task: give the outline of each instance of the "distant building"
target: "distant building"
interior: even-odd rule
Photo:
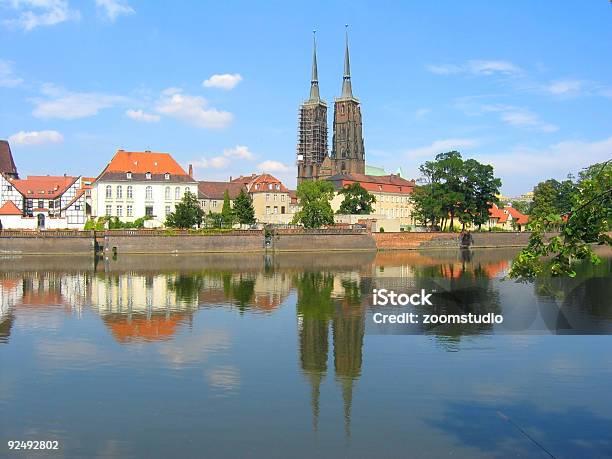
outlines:
[[[488,226],[490,229],[494,227],[507,230],[514,230],[521,231],[525,229],[525,227],[529,220],[529,216],[522,213],[515,208],[508,206],[500,208],[494,204],[489,209],[489,215]]]
[[[0,173],[7,178],[19,179],[18,174],[16,166],[14,162],[11,150],[8,141],[4,140],[0,140]]]
[[[316,54],[316,42],[313,56],[310,98],[301,105],[298,132],[297,159],[297,181],[321,179],[340,173],[358,173],[363,174],[365,170],[365,152],[362,131],[362,119],[359,100],[353,95],[350,71],[350,65],[348,39],[348,34],[346,39],[343,82],[341,96],[335,100],[334,105],[333,138],[331,155],[327,151],[327,104],[320,98]]]
[[[365,170],[365,174],[367,175],[378,176],[386,176],[390,174],[386,171],[384,167],[380,167],[367,164],[366,163]],[[401,167],[398,167],[394,175],[396,175],[404,179],[404,175],[402,170]]]
[[[334,183],[334,188],[338,191],[353,183],[358,183],[365,189],[375,196],[376,201],[373,205],[374,212],[370,215],[356,217],[350,221],[340,220],[345,223],[357,223],[357,219],[379,220],[378,227],[383,226],[388,231],[397,230],[415,224],[412,214],[412,204],[409,197],[415,186],[415,182],[407,180],[393,174],[382,176],[355,174],[338,174],[326,179]],[[342,194],[337,194],[331,202],[334,213],[338,210],[344,198]],[[380,222],[384,220],[390,220],[385,224]]]
[[[141,152],[129,152],[122,150],[118,150],[110,162],[96,179],[93,185],[93,201],[92,215],[97,217],[104,216],[116,217],[123,221],[130,222],[145,216],[150,217],[156,225],[161,225],[188,191],[197,196],[198,190],[198,183],[174,160],[170,154],[147,151]]]
[[[208,181],[198,181],[198,199],[202,208],[207,214],[210,212],[217,213],[221,212],[223,205],[225,193],[227,190],[230,201],[230,204],[233,205],[233,201],[239,194],[242,189],[246,190],[246,186],[242,183]]]
[[[261,174],[254,174],[250,176],[240,176],[229,183],[243,185],[252,198],[256,221],[263,223],[272,223],[283,224],[290,223],[293,218],[295,205],[292,201],[292,193],[278,178],[266,173]]]
[[[25,179],[15,179],[0,173],[0,219],[3,228],[28,229],[82,229],[86,219],[86,211],[85,192],[81,186],[80,177],[66,176],[29,176]]]

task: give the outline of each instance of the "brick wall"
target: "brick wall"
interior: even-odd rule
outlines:
[[[447,233],[407,232],[384,232],[382,233],[372,233],[377,249],[382,250],[412,249],[427,248],[441,248],[458,247],[458,234]]]
[[[94,255],[94,239],[92,234],[86,233],[76,236],[67,236],[55,234],[33,232],[29,234],[21,235],[10,235],[10,233],[4,231],[0,233],[0,254],[25,254],[50,255],[73,254],[83,254]]]

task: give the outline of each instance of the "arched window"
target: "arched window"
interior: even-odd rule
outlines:
[[[150,200],[153,198],[152,187],[153,186],[147,186],[145,190],[145,199]]]
[[[133,197],[133,190],[132,186],[127,186],[127,197],[128,199],[132,199]]]
[[[180,187],[176,187],[175,190],[175,198],[176,200],[180,199]]]
[[[120,185],[119,184],[116,188],[116,195],[117,199],[122,199],[122,186]]]
[[[170,175],[169,173],[165,173],[164,177],[165,179],[166,180],[170,180]]]
[[[106,188],[106,198],[109,198],[109,200],[112,196],[112,187],[109,185],[107,185]]]
[[[145,177],[148,180],[152,179],[151,178],[151,172],[146,172]]]
[[[170,187],[166,187],[165,190],[165,198],[166,200],[170,200],[171,196],[171,189]]]
[[[186,187],[184,191],[185,195],[186,194],[190,193],[190,188],[188,187]]]

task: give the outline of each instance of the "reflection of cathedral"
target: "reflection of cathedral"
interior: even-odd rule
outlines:
[[[327,372],[327,366],[329,346],[329,329],[331,324],[333,343],[334,366],[336,381],[340,384],[343,398],[345,431],[350,437],[350,426],[353,390],[354,383],[361,375],[363,342],[365,330],[365,323],[358,283],[353,280],[342,282],[344,293],[339,296],[336,288],[338,280],[333,275],[325,273],[304,273],[296,279],[298,323],[301,367],[311,386],[311,400],[314,430],[318,429],[320,386]]]

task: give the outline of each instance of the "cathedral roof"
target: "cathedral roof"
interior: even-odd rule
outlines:
[[[14,176],[17,176],[17,169],[15,165],[9,143],[5,140],[0,140],[0,173],[3,173]]]

